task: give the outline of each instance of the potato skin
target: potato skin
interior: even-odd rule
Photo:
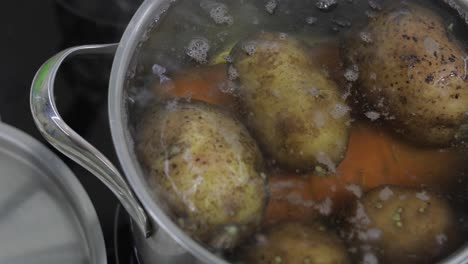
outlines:
[[[464,59],[467,55],[459,43],[445,29],[441,17],[429,10],[413,5],[388,10],[382,13],[359,32],[350,35],[346,42],[345,49],[345,60],[350,68],[356,64],[359,70],[358,89],[360,94],[361,104],[369,103],[370,109],[380,112],[397,131],[409,139],[422,145],[439,146],[447,146],[453,141],[464,118],[464,114],[468,109],[468,87],[465,81],[466,76]],[[369,36],[366,41],[361,40],[362,34]]]
[[[345,264],[350,263],[346,249],[343,244],[335,234],[326,230],[324,226],[317,223],[312,223],[306,224],[298,222],[289,222],[280,224],[272,227],[263,238],[264,241],[258,241],[255,245],[247,247],[243,255],[243,263],[251,264],[276,263],[293,263],[336,264]]]
[[[143,164],[147,168],[156,192],[161,194],[163,199],[173,211],[182,227],[193,236],[215,248],[229,249],[236,246],[239,241],[254,232],[260,222],[267,198],[266,185],[262,156],[255,142],[241,123],[230,115],[203,102],[193,100],[189,103],[180,100],[174,105],[158,105],[148,112],[138,129],[137,151]]]
[[[459,238],[457,232],[457,223],[454,214],[447,201],[430,192],[422,190],[393,186],[382,186],[367,193],[356,203],[355,210],[349,220],[351,224],[350,235],[351,240],[358,245],[365,245],[370,246],[370,251],[381,258],[379,263],[430,263],[437,257],[443,256],[459,244]]]
[[[347,145],[349,133],[348,122],[350,118],[349,110],[341,96],[337,86],[308,55],[305,44],[283,33],[259,33],[238,43],[230,53],[234,67],[238,72],[240,83],[239,94],[242,108],[245,112],[247,125],[266,153],[281,165],[294,169],[307,170],[319,165],[332,171],[343,158]]]

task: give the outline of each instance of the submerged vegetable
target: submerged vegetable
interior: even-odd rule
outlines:
[[[300,175],[284,171],[275,171],[270,173],[268,186],[271,194],[264,219],[264,224],[270,225],[287,219],[296,220],[303,220],[314,219],[322,215],[326,215],[327,210],[338,209],[357,199],[359,194],[384,184],[390,184],[409,187],[428,186],[433,189],[448,191],[458,183],[458,172],[465,167],[465,158],[460,152],[448,149],[427,148],[411,145],[377,125],[362,121],[353,123],[348,149],[345,158],[337,168],[337,173],[333,175],[320,176],[315,173]]]
[[[320,67],[309,59],[305,44],[283,33],[259,33],[236,44],[231,53],[234,67],[238,73],[240,81],[239,96],[242,107],[245,111],[248,126],[267,154],[280,164],[293,169],[309,170],[317,167],[334,172],[339,162],[343,159],[348,140],[349,120],[349,109],[342,98],[335,83],[325,75]]]
[[[384,263],[427,263],[435,257],[445,254],[454,247],[458,245],[459,239],[458,235],[459,230],[454,213],[447,201],[428,191],[392,186],[382,186],[371,191],[356,203],[355,210],[348,219],[351,225],[349,237],[355,243],[357,247],[362,246],[364,253],[370,253],[382,257]]]
[[[326,229],[326,227],[318,223],[305,224],[297,222],[289,222],[272,227],[265,235],[258,235],[256,244],[248,246],[244,254],[245,263],[259,264],[268,263],[291,263],[310,264],[314,263],[327,264],[343,264],[350,263],[346,249],[343,244],[333,232]]]
[[[155,84],[153,88],[156,97],[164,99],[165,98],[183,98],[189,100],[193,99],[202,101],[219,106],[228,106],[233,104],[235,95],[229,89],[230,82],[227,74],[226,73],[226,64],[219,64],[212,66],[205,66],[198,68],[184,71],[173,76],[164,82]]]
[[[442,19],[435,13],[424,8],[413,5],[408,5],[381,13],[374,19],[358,34],[353,34],[346,44],[346,57],[349,62],[348,71],[359,75],[358,84],[360,101],[369,103],[370,110],[374,110],[399,133],[405,137],[425,145],[447,146],[459,136],[467,136],[458,134],[460,127],[466,118],[466,113],[468,109],[468,86],[465,81],[467,76],[465,51],[455,38],[445,29]]]
[[[137,147],[140,157],[148,172],[155,189],[169,205],[183,228],[195,237],[215,248],[232,248],[238,244],[240,240],[251,234],[256,228],[260,221],[266,201],[266,180],[263,173],[264,169],[262,157],[256,144],[242,124],[229,115],[205,103],[192,100],[191,104],[180,100],[166,106],[158,105],[147,114],[138,130],[139,136]]]

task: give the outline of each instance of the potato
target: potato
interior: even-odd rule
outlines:
[[[297,263],[304,264],[341,264],[350,263],[346,249],[342,243],[334,233],[326,230],[324,226],[318,223],[305,224],[297,222],[288,222],[273,227],[263,236],[257,236],[257,240],[255,245],[248,246],[243,254],[243,262],[259,264],[266,263],[278,263],[293,264]]]
[[[370,253],[380,257],[380,263],[429,263],[436,257],[442,256],[453,249],[458,243],[459,239],[457,235],[457,224],[454,214],[447,201],[428,191],[392,186],[382,186],[367,193],[357,202],[354,213],[349,219],[351,226],[349,238],[363,248],[365,253]]]
[[[150,181],[154,184],[156,193],[160,193],[178,218],[179,224],[194,237],[215,248],[229,249],[235,246],[239,241],[253,232],[260,222],[267,198],[265,177],[262,156],[255,142],[241,123],[226,113],[205,103],[193,100],[189,103],[182,101],[170,101],[166,106],[158,105],[147,114],[137,129],[138,135],[137,149],[142,162],[149,171]]]
[[[349,131],[349,108],[345,103],[335,83],[325,75],[320,66],[314,63],[307,54],[307,50],[305,44],[283,33],[259,33],[236,44],[230,54],[233,61],[233,65],[238,74],[240,83],[239,94],[242,109],[245,111],[247,124],[255,137],[269,156],[280,164],[293,169],[306,170],[320,166],[334,172],[338,163],[342,160],[347,146]]]
[[[349,73],[359,73],[358,84],[358,91],[362,100],[361,104],[368,103],[371,111],[377,111],[395,130],[409,139],[422,145],[439,146],[447,146],[458,136],[458,132],[468,109],[468,87],[465,81],[466,77],[466,53],[459,43],[450,34],[445,28],[441,17],[431,11],[413,5],[409,5],[381,13],[358,33],[353,35],[347,40],[345,54]],[[347,79],[354,80],[352,74]]]

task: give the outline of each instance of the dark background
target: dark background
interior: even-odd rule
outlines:
[[[30,112],[29,101],[30,86],[36,71],[45,61],[59,51],[68,47],[85,44],[98,44],[118,42],[131,16],[140,3],[140,0],[95,0],[91,1],[55,0],[17,0],[13,1],[4,1],[0,10],[0,115],[3,122],[18,128],[31,135],[51,148],[42,137],[35,126]],[[118,164],[112,144],[107,117],[107,83],[113,57],[94,56],[87,58],[75,58],[66,63],[59,74],[56,84],[57,105],[62,116],[69,125],[106,155],[114,164]],[[75,173],[87,191],[95,207],[104,233],[109,263],[115,263],[114,218],[118,203],[113,195],[98,179],[64,156],[55,151]],[[128,231],[128,221],[123,213],[117,228],[119,236],[120,263],[130,263],[131,242]]]

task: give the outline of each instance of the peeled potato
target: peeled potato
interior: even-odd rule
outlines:
[[[346,249],[342,243],[334,233],[327,230],[323,225],[316,223],[305,224],[297,222],[290,222],[281,224],[273,227],[263,236],[257,236],[257,244],[248,246],[244,253],[244,261],[249,264],[278,263],[292,264],[296,263],[305,264],[311,264],[315,263],[324,264],[345,264],[350,263]]]
[[[447,201],[430,192],[422,190],[392,186],[382,186],[367,193],[356,203],[355,211],[349,219],[351,225],[350,238],[368,253],[372,253],[380,257],[382,263],[428,263],[432,258],[443,256],[455,248],[459,241],[456,218]]]
[[[305,43],[283,33],[259,33],[236,44],[230,55],[240,80],[239,97],[246,116],[247,124],[254,136],[269,156],[280,164],[293,169],[308,170],[319,166],[330,171],[335,171],[337,164],[343,159],[347,146],[349,131],[348,123],[350,119],[348,107],[343,100],[335,82],[325,75],[321,67],[310,59]]]
[[[465,51],[455,38],[448,33],[440,16],[424,8],[413,5],[409,5],[387,11],[380,14],[358,33],[351,36],[346,43],[345,57],[348,62],[348,79],[354,80],[352,73],[359,74],[357,87],[360,94],[361,104],[368,103],[370,111],[375,111],[402,135],[411,140],[420,144],[435,146],[447,146],[457,137],[467,135],[461,135],[459,130],[466,116],[468,109],[468,86],[466,82],[466,55]]]
[[[192,100],[190,104],[184,101],[172,101],[166,105],[158,105],[146,115],[138,129],[137,149],[142,162],[149,171],[150,179],[156,190],[168,204],[178,218],[179,224],[190,234],[213,247],[227,249],[236,246],[239,241],[252,233],[260,222],[267,198],[262,156],[255,142],[241,123],[226,113],[203,102]]]

